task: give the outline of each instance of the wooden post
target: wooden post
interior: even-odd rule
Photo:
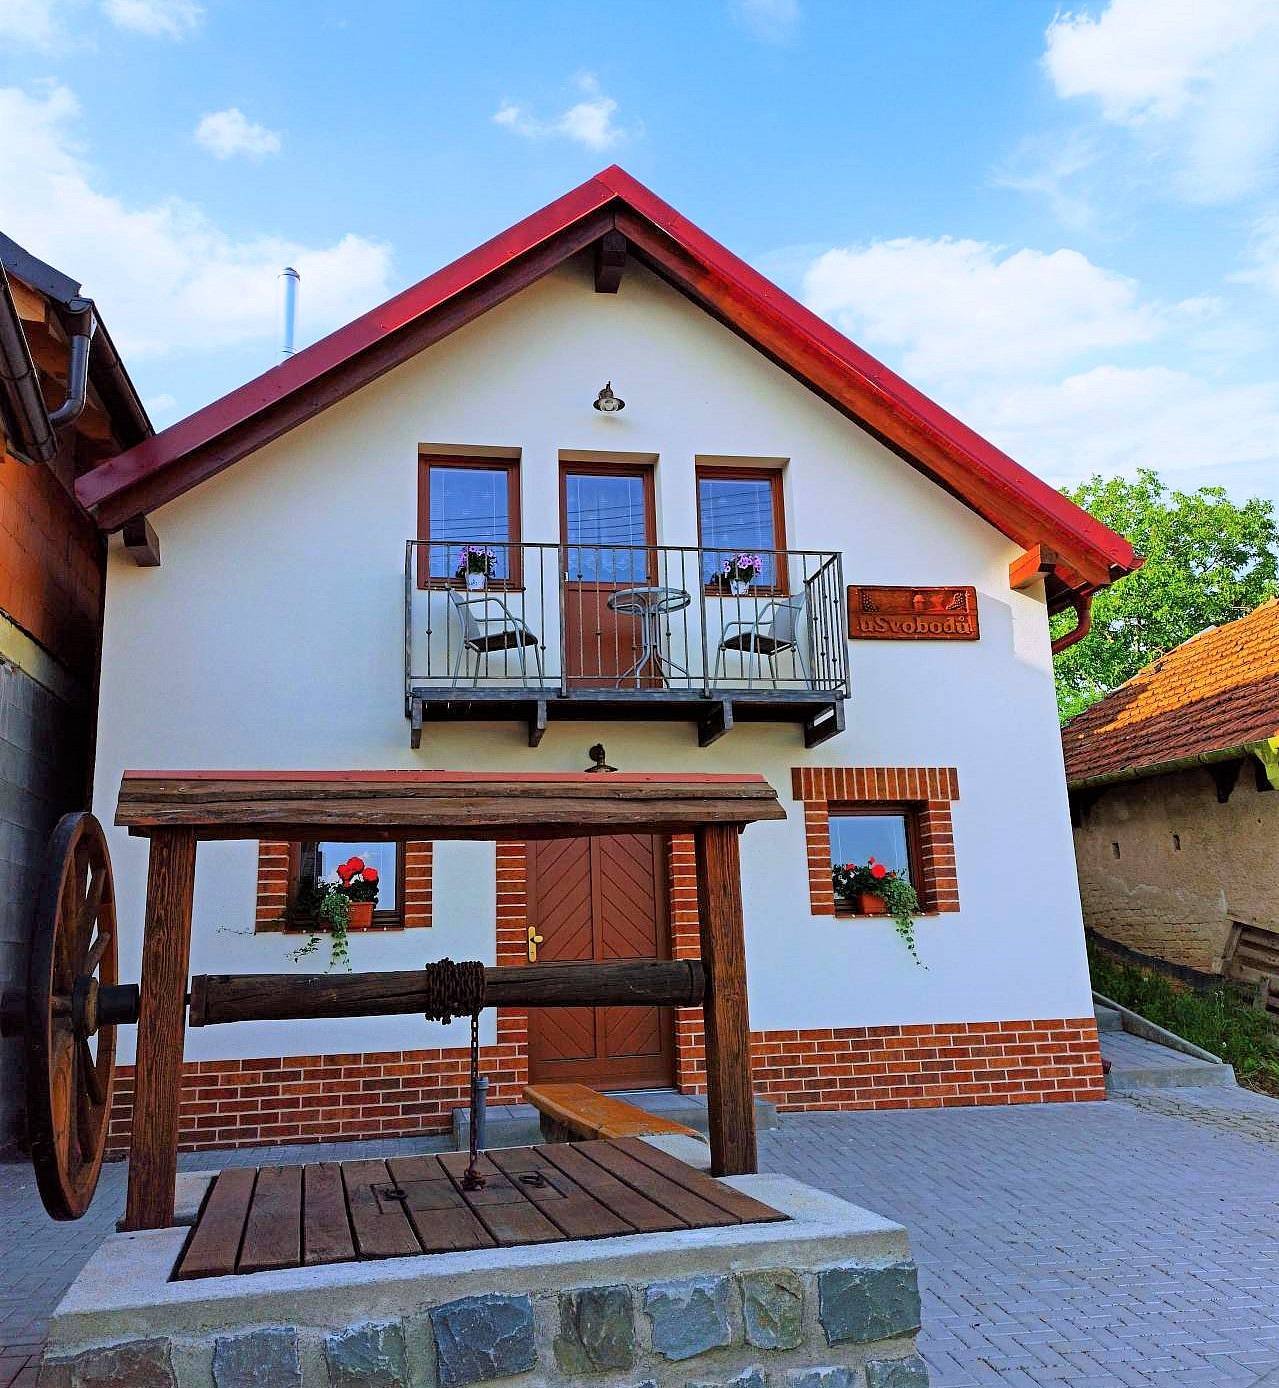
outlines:
[[[707,976],[704,1015],[712,1175],[755,1174],[757,1167],[754,1104],[750,1070],[751,1061],[745,951],[737,825],[710,825],[697,828],[695,835],[701,952]]]
[[[164,829],[151,835],[141,978],[128,1187],[124,1228],[129,1231],[173,1225],[186,1002],[196,850],[195,834],[189,829]]]

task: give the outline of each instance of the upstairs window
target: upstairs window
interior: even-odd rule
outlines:
[[[495,554],[491,581],[501,584],[518,583],[520,570],[518,464],[515,460],[423,457],[420,461],[419,538],[429,542],[426,554],[419,559],[419,577],[423,584],[441,585],[455,582],[463,545],[491,546]]]
[[[753,588],[766,593],[786,593],[786,565],[784,551],[786,547],[781,472],[771,468],[735,468],[715,466],[697,469],[699,543],[703,553],[703,581],[713,591],[726,586],[722,580],[724,563],[738,553],[758,555],[763,566]]]

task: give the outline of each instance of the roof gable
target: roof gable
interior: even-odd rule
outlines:
[[[1074,719],[1062,730],[1067,780],[1074,785],[1102,778],[1121,778],[1279,735],[1279,599],[1271,599],[1244,617],[1220,627],[1206,629],[1158,659]]]
[[[96,468],[77,483],[81,500],[109,530],[174,498],[454,331],[612,231],[625,235],[629,252],[804,384],[963,501],[1019,545],[1049,545],[1072,570],[1071,590],[1089,592],[1137,566],[1131,545],[964,425],[738,258],[614,165],[441,270],[166,430]]]

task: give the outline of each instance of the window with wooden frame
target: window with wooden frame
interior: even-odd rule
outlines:
[[[519,460],[496,457],[448,457],[423,454],[419,458],[419,494],[418,538],[427,543],[419,550],[418,580],[421,587],[450,587],[462,582],[458,570],[464,566],[463,547],[468,545],[492,549],[494,557],[490,585],[507,589],[521,585]]]
[[[872,859],[907,880],[915,889],[922,908],[928,910],[926,885],[921,867],[919,847],[920,833],[917,808],[910,805],[877,802],[873,804],[847,805],[831,804],[828,809],[828,828],[831,864],[866,864]],[[851,904],[836,898],[836,915],[854,915],[858,913]]]
[[[398,844],[338,842],[300,844],[281,841],[260,841],[258,855],[255,931],[313,930],[315,923],[306,918],[298,900],[303,882],[319,879],[334,882],[338,865],[356,856],[379,871],[379,892],[373,919],[374,928],[392,929],[429,927],[432,923],[434,845],[429,839]]]
[[[703,582],[708,592],[728,592],[728,585],[724,578],[724,563],[740,553],[758,555],[764,565],[751,590],[767,595],[787,595],[788,587],[782,472],[779,468],[741,466],[699,465],[696,471],[699,546],[702,550]]]

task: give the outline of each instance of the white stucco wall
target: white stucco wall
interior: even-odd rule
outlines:
[[[1010,592],[1006,573],[1017,547],[657,279],[631,266],[618,296],[594,294],[585,264],[572,264],[154,515],[164,566],[139,570],[117,549],[110,558],[103,664],[96,811],[109,824],[124,767],[581,769],[588,745],[602,735],[612,763],[631,770],[761,771],[791,812],[787,822],[750,828],[742,841],[753,1027],[765,1029],[1085,1015],[1090,1005],[1042,596]],[[979,592],[980,643],[854,642],[847,732],[808,753],[797,725],[742,725],[704,751],[686,724],[553,724],[535,751],[518,723],[427,726],[420,752],[411,752],[402,706],[403,542],[415,532],[419,444],[520,449],[525,540],[558,540],[557,464],[562,449],[656,454],[658,543],[696,545],[695,456],[786,457],[787,542],[795,548],[842,549],[847,582],[974,584]],[[917,934],[927,970],[914,967],[889,924],[810,916],[802,817],[790,794],[790,769],[799,765],[956,765],[961,785],[953,816],[962,911],[921,920]],[[492,846],[444,843],[437,848],[434,929],[354,940],[356,967],[403,968],[440,955],[493,958]],[[255,856],[251,844],[210,845],[200,848],[192,971],[285,970],[292,940],[252,933]],[[188,1034],[188,1058],[370,1050],[462,1042],[410,1018],[218,1027]],[[122,977],[138,976],[146,845],[112,830],[122,928]],[[606,376],[628,402],[624,414],[606,419],[589,407]]]

